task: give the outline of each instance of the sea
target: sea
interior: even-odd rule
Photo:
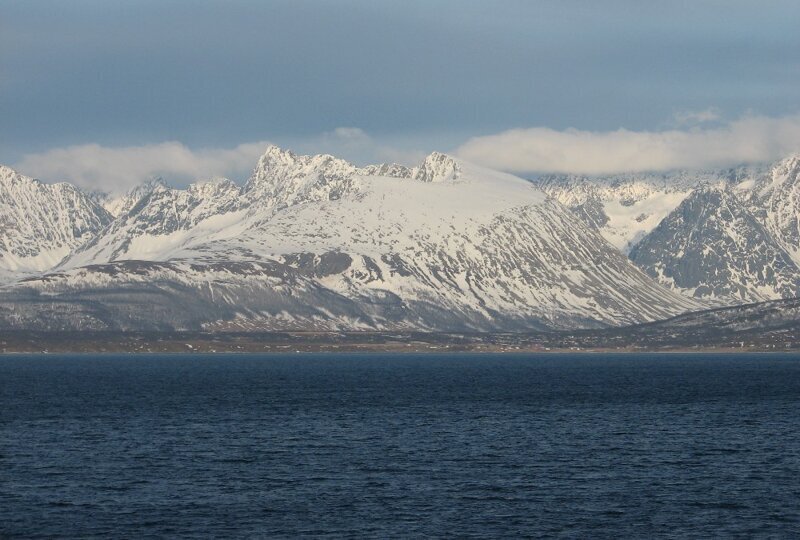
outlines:
[[[800,356],[775,354],[552,354],[548,355],[398,354],[181,355],[25,355],[0,357],[0,538],[285,538],[289,537],[380,538],[438,537],[477,538],[548,537],[583,538],[800,537]]]

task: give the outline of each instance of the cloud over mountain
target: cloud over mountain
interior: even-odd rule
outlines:
[[[519,173],[538,172],[552,172],[586,174],[607,174],[642,171],[660,171],[680,168],[697,169],[769,161],[800,151],[800,113],[779,118],[749,115],[716,127],[666,130],[662,131],[633,131],[622,128],[614,131],[588,131],[573,129],[559,131],[543,127],[510,130],[491,135],[472,138],[458,148],[457,154],[465,159],[495,168]],[[709,120],[707,113],[703,119]]]
[[[188,181],[199,178],[240,174],[247,175],[268,142],[264,141],[241,144],[231,149],[213,148],[193,150],[179,142],[171,141],[157,144],[121,147],[107,147],[96,144],[88,144],[52,149],[42,153],[26,155],[15,167],[29,175],[49,180],[67,180],[85,188],[99,188],[112,192],[126,189],[150,177],[161,176],[180,181]]]
[[[44,152],[27,154],[13,166],[26,174],[49,182],[68,181],[86,189],[96,189],[117,194],[154,177],[162,177],[174,185],[188,184],[193,181],[219,176],[243,181],[251,174],[253,165],[271,141],[244,142],[232,148],[191,148],[182,142],[172,141],[150,144],[115,147],[92,144],[86,144],[50,149]],[[302,152],[342,155],[355,162],[365,164],[383,162],[411,165],[421,160],[426,154],[415,145],[421,142],[412,138],[376,139],[358,127],[339,127],[330,131],[294,140],[292,146]]]

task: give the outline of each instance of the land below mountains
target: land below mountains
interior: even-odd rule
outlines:
[[[769,302],[691,313],[663,321],[617,328],[548,332],[487,333],[405,332],[150,332],[47,332],[25,331],[0,332],[0,350],[4,353],[238,353],[386,352],[409,353],[432,352],[660,352],[800,352],[800,299]]]

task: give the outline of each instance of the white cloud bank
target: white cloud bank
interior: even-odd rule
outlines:
[[[230,176],[247,175],[252,169],[268,143],[263,141],[243,144],[231,149],[207,149],[193,150],[178,142],[166,142],[158,144],[110,148],[94,144],[89,144],[53,149],[42,153],[25,155],[14,167],[22,173],[50,181],[69,181],[85,188],[116,192],[124,190],[152,177],[162,176],[168,180],[182,182],[219,176]]]
[[[800,151],[800,115],[782,117],[748,116],[720,125],[718,112],[714,109],[676,115],[675,122],[684,124],[716,122],[713,126],[676,128],[662,131],[632,131],[623,129],[607,132],[595,132],[572,129],[561,131],[545,128],[517,129],[470,139],[455,150],[457,156],[492,168],[519,173],[556,172],[583,174],[609,174],[621,172],[660,171],[681,168],[698,169],[777,160]],[[267,145],[267,140],[240,144],[233,148],[192,149],[178,142],[122,147],[106,147],[96,144],[72,146],[24,156],[14,167],[21,172],[48,181],[69,181],[84,188],[120,192],[155,176],[162,176],[170,183],[178,185],[222,175],[240,181],[247,178]],[[417,163],[431,150],[440,149],[441,138],[402,137],[390,140],[377,140],[357,127],[341,127],[332,131],[308,138],[285,141],[285,146],[299,153],[329,153],[359,163],[399,162],[408,165]]]
[[[96,189],[113,193],[122,192],[153,177],[162,177],[170,184],[178,186],[199,180],[222,176],[241,182],[249,176],[269,142],[263,141],[244,143],[230,149],[218,148],[192,149],[181,143],[173,141],[139,146],[109,147],[93,144],[76,145],[26,155],[12,166],[22,173],[48,182],[67,181],[86,189]],[[400,140],[387,144],[377,141],[361,129],[354,127],[340,127],[332,131],[303,139],[287,140],[283,146],[301,154],[328,153],[363,164],[387,162],[417,163],[425,154],[413,149],[414,139]]]
[[[583,174],[610,174],[622,172],[659,171],[682,168],[700,169],[777,160],[800,151],[800,114],[777,118],[758,116],[747,116],[714,128],[675,129],[663,131],[632,131],[624,129],[606,132],[595,132],[572,129],[561,131],[545,128],[515,129],[492,135],[472,138],[458,148],[455,153],[464,159],[493,168],[519,173],[551,172]],[[712,120],[714,112],[703,113],[701,120]]]

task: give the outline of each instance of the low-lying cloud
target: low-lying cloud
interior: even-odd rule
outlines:
[[[51,149],[44,152],[26,155],[13,166],[22,173],[49,182],[68,181],[85,189],[119,193],[154,177],[163,177],[170,185],[180,186],[198,180],[222,176],[241,182],[248,177],[269,143],[265,141],[243,143],[233,148],[215,148],[193,149],[180,142],[173,141],[139,146],[108,147],[97,144],[87,144]],[[300,154],[329,153],[361,164],[386,162],[417,163],[426,154],[414,149],[415,140],[409,138],[387,143],[376,140],[358,127],[340,127],[328,132],[301,139],[286,140],[283,146]]]
[[[624,172],[660,171],[683,168],[700,169],[777,160],[800,151],[800,114],[779,118],[748,116],[722,124],[715,109],[676,115],[673,121],[684,126],[661,131],[633,131],[625,129],[602,132],[571,129],[560,131],[542,127],[512,130],[469,139],[452,153],[464,159],[493,168],[521,174],[552,172],[596,175]],[[247,142],[232,148],[192,149],[179,142],[108,148],[97,144],[76,145],[27,155],[13,166],[22,173],[50,181],[69,181],[84,188],[119,193],[152,177],[161,176],[173,185],[182,185],[196,180],[224,176],[239,181],[246,179],[269,142]],[[341,127],[317,136],[285,141],[285,146],[299,153],[329,153],[359,163],[397,162],[409,165],[419,162],[430,150],[443,150],[440,138],[406,136],[390,140],[377,140],[357,127]]]
[[[472,138],[458,148],[455,153],[464,159],[493,168],[519,173],[556,172],[594,175],[627,172],[660,171],[683,168],[692,169],[722,167],[745,163],[755,163],[776,160],[800,151],[800,114],[780,118],[749,116],[712,128],[675,129],[661,131],[634,131],[623,129],[605,132],[596,132],[573,129],[559,131],[543,127],[511,130],[492,135]],[[712,119],[709,113],[704,115],[703,121]]]
[[[177,183],[218,176],[246,176],[252,169],[268,143],[262,141],[242,144],[230,149],[220,149],[216,148],[193,150],[178,142],[167,142],[149,145],[121,147],[106,147],[96,144],[88,144],[52,149],[42,153],[25,155],[14,167],[23,173],[50,181],[69,181],[86,189],[100,189],[112,192],[122,191],[153,177],[162,177]]]

